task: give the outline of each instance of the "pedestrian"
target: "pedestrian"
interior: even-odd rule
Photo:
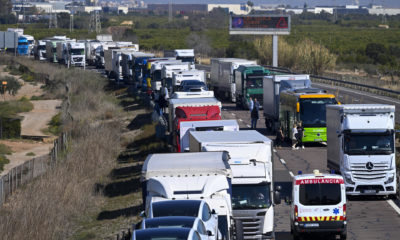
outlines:
[[[165,99],[164,95],[160,95],[159,98],[158,103],[160,107],[161,112],[160,113],[161,116],[164,112],[165,114],[165,109],[167,105],[166,99]]]
[[[250,112],[252,112],[254,105],[254,103],[251,97],[250,96],[248,103],[248,107]]]
[[[298,125],[294,124],[292,130],[292,149],[298,149],[296,148],[297,142],[297,134],[298,136],[297,126]]]
[[[275,145],[278,147],[282,147],[284,140],[283,132],[282,127],[280,127],[277,132],[276,138],[275,141]]]
[[[259,118],[259,103],[258,103],[256,98],[254,98],[253,105],[253,107],[251,111],[251,129],[256,129],[257,121]]]
[[[301,147],[303,149],[305,148],[302,139],[304,135],[304,127],[303,129],[302,125],[300,121],[297,126],[297,133],[298,131],[297,138],[297,143],[298,141],[297,145],[299,149]]]

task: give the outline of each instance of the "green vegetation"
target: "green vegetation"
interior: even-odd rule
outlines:
[[[12,152],[11,148],[3,144],[0,144],[0,172],[4,170],[4,165],[8,164],[9,162],[9,161],[5,155],[11,155],[12,153]]]
[[[28,152],[27,154],[26,152],[26,156],[36,156],[36,154],[32,152]]]
[[[17,79],[11,76],[2,76],[4,77],[0,77],[1,88],[0,91],[1,94],[5,94],[5,92],[7,92],[12,95],[15,96],[22,85],[21,84]],[[4,84],[2,83],[6,82],[6,84]]]
[[[7,117],[11,118],[14,117],[18,117],[17,114],[18,113],[31,111],[33,108],[33,104],[26,97],[22,97],[20,100],[16,100],[3,102],[0,102],[0,117]]]
[[[49,126],[48,131],[54,135],[58,136],[61,132],[62,128],[61,129],[62,124],[61,113],[56,114],[58,115],[53,116],[51,120],[50,120],[48,124]]]

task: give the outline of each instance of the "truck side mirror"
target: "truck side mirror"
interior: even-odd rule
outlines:
[[[277,186],[276,187],[276,191],[280,192],[282,189],[283,188],[279,185]]]
[[[275,191],[274,194],[274,203],[276,204],[280,204],[281,202],[281,196],[279,191]]]
[[[215,209],[212,209],[211,214],[214,214],[212,215],[216,214],[216,213]]]
[[[145,218],[146,218],[146,214],[143,210],[140,214],[140,217]]]
[[[214,236],[213,233],[209,230],[207,230],[207,235],[210,236]]]

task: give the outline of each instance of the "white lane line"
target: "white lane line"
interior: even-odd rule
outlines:
[[[391,200],[387,200],[388,204],[400,215],[400,208]]]
[[[231,113],[231,115],[234,115],[232,116],[237,115],[235,113]]]
[[[291,172],[293,171],[289,171],[290,176],[293,178],[294,176],[295,175]]]
[[[274,150],[272,151],[276,153],[277,152],[276,149],[272,149]]]
[[[286,165],[286,161],[285,163],[284,159],[280,159],[280,162],[284,165]]]
[[[240,119],[238,120],[242,122],[244,120]]]
[[[247,124],[246,126],[249,128],[251,128],[251,126]]]

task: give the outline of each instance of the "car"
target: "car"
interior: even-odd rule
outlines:
[[[132,240],[158,240],[162,239],[175,240],[202,240],[200,235],[195,229],[189,228],[150,228],[152,229],[135,230],[132,235]]]
[[[160,201],[152,202],[149,206],[148,213],[143,217],[150,218],[162,217],[179,216],[184,216],[200,218],[203,221],[207,231],[210,231],[213,236],[219,237],[220,235],[218,231],[218,216],[213,208],[212,210],[206,201],[202,200],[164,200]]]
[[[207,91],[208,89],[204,82],[197,80],[186,80],[182,81],[179,87],[179,91],[189,92],[192,91]]]
[[[154,218],[144,219],[141,224],[141,229],[159,228],[178,227],[192,228],[196,230],[200,235],[203,240],[209,240],[216,239],[216,238],[209,230],[207,231],[203,221],[199,218],[193,217],[173,216],[170,216],[168,217],[158,217]]]

